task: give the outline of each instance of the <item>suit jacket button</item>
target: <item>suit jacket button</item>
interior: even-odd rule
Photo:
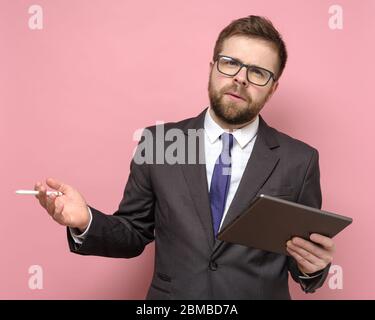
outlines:
[[[211,271],[216,271],[218,267],[217,263],[214,261],[210,261],[209,268]]]

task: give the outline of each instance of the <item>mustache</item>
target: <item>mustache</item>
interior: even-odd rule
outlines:
[[[231,92],[242,97],[248,101],[250,101],[252,100],[248,93],[247,92],[242,90],[237,86],[231,86],[233,85],[225,87],[220,91],[221,96],[228,92]]]

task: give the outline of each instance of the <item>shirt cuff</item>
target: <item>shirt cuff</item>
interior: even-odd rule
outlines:
[[[301,279],[311,279],[321,276],[323,274],[324,270],[323,270],[318,273],[314,273],[310,275],[309,275],[305,273],[300,270],[298,271],[304,275],[301,275],[297,276]]]
[[[80,233],[79,229],[69,227],[69,230],[71,235],[73,239],[76,244],[82,244],[86,237],[88,231],[91,225],[92,221],[92,213],[90,208],[88,206],[89,217],[89,223],[84,232],[82,233]]]

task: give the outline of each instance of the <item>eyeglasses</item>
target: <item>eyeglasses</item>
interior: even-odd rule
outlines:
[[[266,69],[256,66],[243,64],[243,63],[233,58],[228,56],[218,55],[217,62],[217,70],[221,73],[230,76],[234,76],[238,74],[240,70],[244,67],[247,69],[247,80],[251,83],[260,86],[266,86],[271,78],[276,82],[274,73]]]

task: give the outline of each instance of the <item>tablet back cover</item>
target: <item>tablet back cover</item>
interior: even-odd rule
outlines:
[[[326,236],[332,238],[352,222],[351,218],[288,201],[265,195],[260,195],[246,211],[237,217],[234,221],[218,234],[218,239],[228,242],[248,246],[268,251],[287,255],[286,246],[286,242],[294,236],[309,239],[310,234],[314,233],[318,233]]]

